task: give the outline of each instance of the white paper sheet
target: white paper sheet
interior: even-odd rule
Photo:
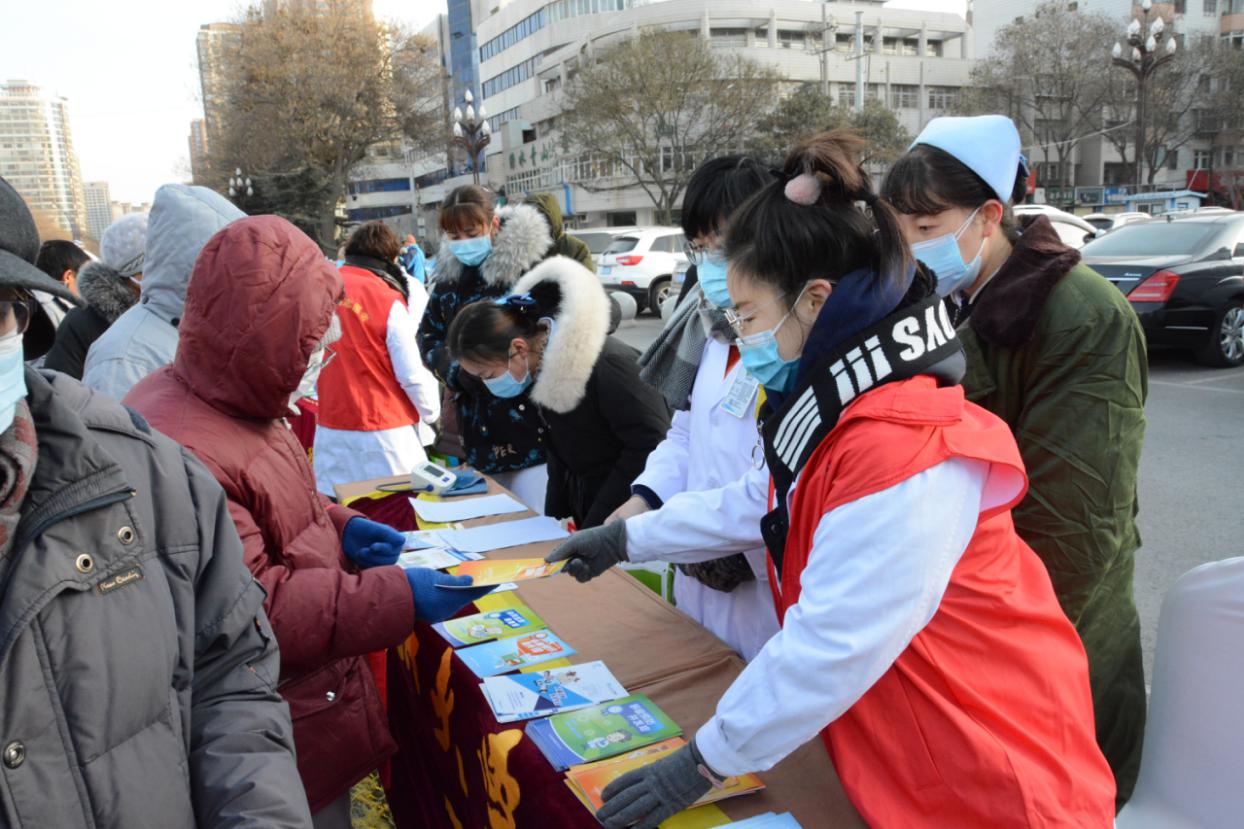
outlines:
[[[463,558],[443,548],[434,547],[404,552],[400,555],[397,562],[398,566],[405,568],[413,568],[418,567],[436,569],[443,569],[456,566],[463,563]]]
[[[434,523],[449,523],[496,515],[504,515],[527,511],[527,507],[507,494],[497,494],[479,497],[434,501],[411,499],[411,504],[421,520]]]
[[[529,518],[459,530],[439,530],[438,535],[443,544],[463,552],[484,553],[488,551],[565,538],[569,536],[557,520],[546,516]]]

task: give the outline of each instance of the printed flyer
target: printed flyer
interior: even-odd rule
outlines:
[[[565,711],[583,708],[624,697],[628,694],[602,661],[597,661],[578,665],[489,678],[485,679],[481,687],[498,721],[504,723],[541,717]]]
[[[510,596],[511,606],[457,618],[433,625],[433,629],[449,642],[454,648],[458,648],[536,631],[546,627],[542,619],[516,597]]]
[[[565,770],[571,766],[601,760],[680,735],[683,731],[645,695],[638,694],[609,703],[586,709],[558,714],[546,719],[533,720],[525,727],[526,735],[534,741],[557,771]]]
[[[479,678],[483,678],[515,671],[525,667],[573,655],[576,651],[555,634],[546,629],[535,632],[464,648],[455,652]]]

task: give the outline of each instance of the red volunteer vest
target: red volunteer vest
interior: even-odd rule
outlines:
[[[346,265],[339,269],[345,288],[345,297],[336,310],[343,336],[331,347],[336,355],[323,370],[318,381],[319,408],[318,423],[328,428],[352,431],[378,431],[413,425],[419,421],[418,411],[396,379],[386,340],[388,320],[394,302],[404,302],[400,294],[371,272],[357,267]]]
[[[982,514],[975,533],[953,574],[936,614],[883,676],[846,712],[821,733],[849,798],[873,829],[921,827],[1063,827],[1079,829],[1113,826],[1115,788],[1112,774],[1096,744],[1086,656],[1075,630],[1059,607],[1043,564],[1014,531],[1009,509],[1023,497],[1025,486],[1012,501]],[[931,377],[919,377],[880,386],[853,401],[807,462],[792,497],[791,520],[780,584],[772,578],[779,618],[800,599],[800,576],[810,556],[813,535],[823,516],[836,507],[887,488],[954,456],[991,463],[990,477],[1025,475],[1013,436],[1001,420],[964,399],[962,387],[938,388]]]

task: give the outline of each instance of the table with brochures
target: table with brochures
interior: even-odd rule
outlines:
[[[481,680],[430,625],[417,623],[411,638],[388,654],[386,691],[390,728],[400,748],[391,761],[388,796],[398,826],[425,829],[511,829],[592,828],[600,825],[567,786],[565,773],[556,770],[524,731],[524,722],[499,723],[480,687]],[[615,570],[583,586],[564,574],[520,583],[516,596],[575,651],[568,661],[578,664],[601,660],[629,693],[647,696],[680,727],[688,740],[711,715],[718,699],[744,667],[742,659],[725,644],[627,574]],[[821,740],[817,737],[761,777],[765,789],[700,808],[720,811],[733,820],[789,811],[805,829],[864,826],[843,793]],[[396,478],[338,486],[337,498],[353,509],[404,531],[418,529],[408,493],[381,495],[381,487],[391,489],[403,480]],[[485,559],[543,558],[557,542],[543,542],[487,552]],[[532,517],[529,512],[464,521],[466,528]],[[717,822],[683,821],[681,829],[721,825]],[[489,493],[505,492],[489,480]],[[463,614],[476,612],[469,604]]]

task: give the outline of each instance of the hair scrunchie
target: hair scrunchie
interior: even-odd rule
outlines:
[[[784,194],[787,199],[794,203],[804,206],[811,206],[819,200],[822,190],[822,183],[814,174],[804,172],[795,176],[785,183]]]
[[[519,294],[510,294],[499,298],[494,301],[496,305],[512,309],[524,314],[528,313],[535,310],[537,303],[530,293],[521,293]]]

